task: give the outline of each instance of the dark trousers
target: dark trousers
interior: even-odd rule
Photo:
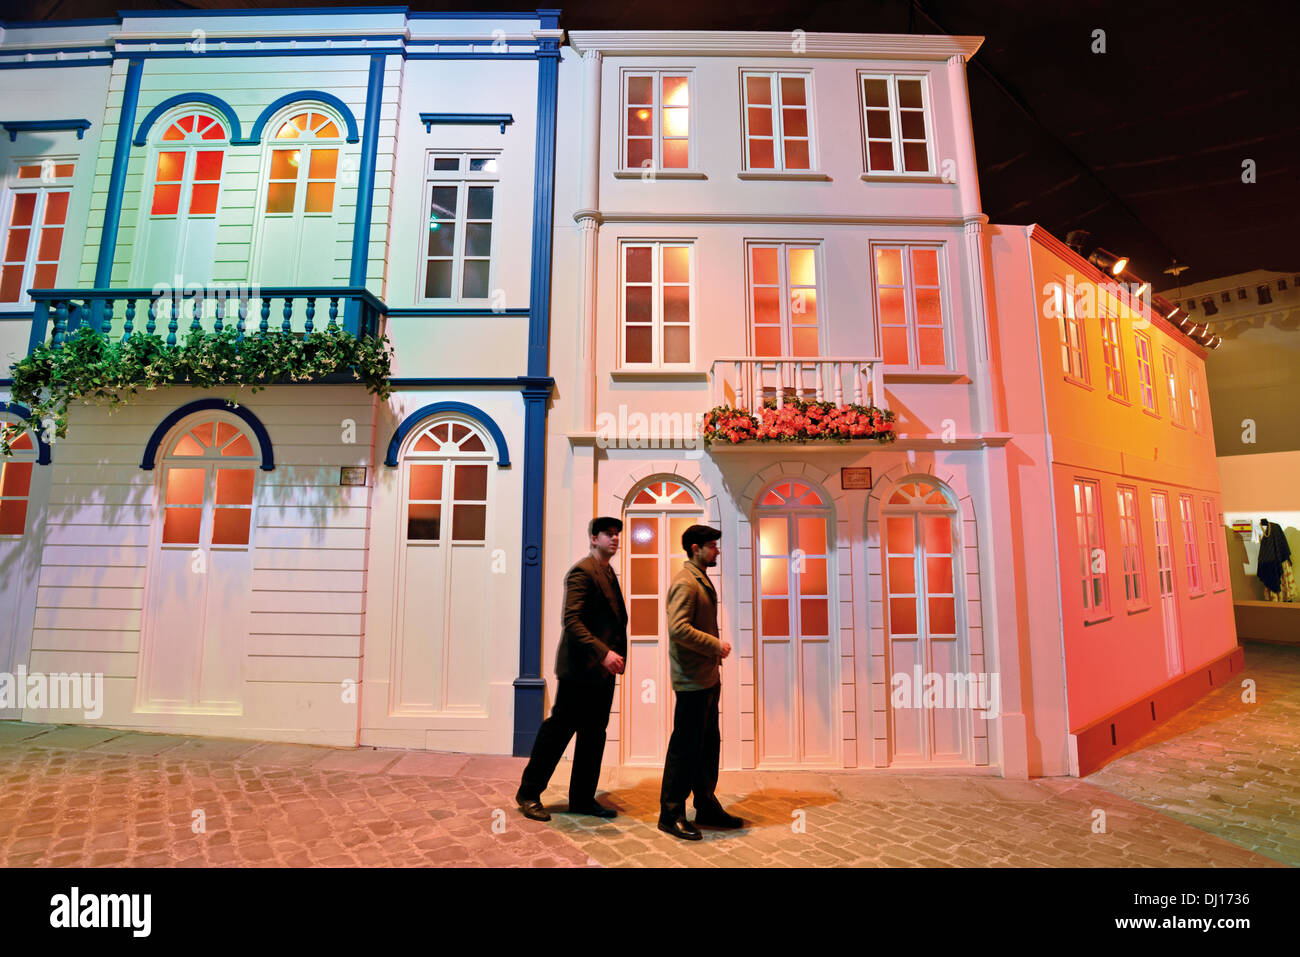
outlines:
[[[720,684],[709,689],[676,693],[673,730],[667,751],[661,789],[661,820],[672,820],[685,815],[687,796],[693,792],[696,811],[711,810],[719,806],[715,793],[719,773],[720,743],[719,710]]]
[[[606,732],[615,686],[613,674],[606,679],[591,683],[559,680],[556,697],[551,713],[539,729],[518,793],[519,801],[539,800],[564,752],[576,732],[577,738],[569,789],[570,806],[584,806],[594,802],[606,738]]]

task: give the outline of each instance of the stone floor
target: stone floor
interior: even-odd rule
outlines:
[[[1011,781],[988,775],[902,774],[887,771],[809,772],[723,772],[718,794],[751,825],[739,832],[706,831],[704,841],[684,844],[656,830],[658,772],[607,771],[602,799],[622,812],[611,822],[556,812],[549,824],[527,821],[512,806],[523,759],[372,749],[352,750],[5,722],[0,725],[0,864],[8,866],[372,866],[376,865],[645,866],[693,865],[760,866],[855,865],[912,866],[1272,866],[1300,864],[1300,797],[1300,650],[1247,645],[1245,675],[1257,681],[1258,702],[1243,705],[1239,685],[1219,690],[1090,778]],[[562,806],[568,766],[562,765],[544,799],[553,810]]]

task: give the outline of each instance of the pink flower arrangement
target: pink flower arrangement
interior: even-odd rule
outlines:
[[[716,407],[706,414],[703,426],[703,438],[706,446],[716,442],[735,444],[752,440],[762,442],[801,442],[827,440],[843,443],[855,439],[868,439],[891,443],[896,437],[894,426],[896,415],[893,411],[854,404],[836,404],[792,397],[784,398],[781,408],[777,409],[775,399],[766,399],[761,407],[754,412],[725,405]]]

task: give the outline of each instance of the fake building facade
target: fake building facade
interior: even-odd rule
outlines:
[[[5,468],[3,669],[104,672],[106,726],[324,743],[526,754],[549,697],[565,570],[584,551],[592,514],[619,514],[627,524],[617,568],[631,612],[630,651],[610,724],[607,763],[658,765],[666,748],[672,710],[663,602],[684,525],[701,520],[723,529],[723,557],[714,574],[734,655],[723,668],[723,765],[731,768],[959,766],[1018,776],[1085,772],[1105,755],[1094,744],[1105,721],[1235,649],[1229,606],[1202,554],[1203,594],[1176,596],[1182,630],[1168,632],[1165,596],[1119,617],[1127,565],[1105,566],[1111,618],[1080,608],[1075,514],[1068,499],[1076,481],[1093,482],[1106,542],[1133,544],[1111,503],[1131,484],[1148,512],[1161,482],[1167,523],[1141,522],[1144,586],[1187,573],[1175,498],[1187,490],[1201,547],[1212,551],[1213,445],[1202,391],[1199,429],[1147,415],[1117,450],[1086,441],[1097,379],[1055,390],[1061,350],[1033,285],[1044,265],[1089,277],[1089,264],[1046,237],[988,225],[980,206],[964,71],[979,38],[808,34],[797,52],[785,34],[573,32],[561,48],[556,14],[428,15],[346,9],[325,14],[143,15],[73,26],[6,26],[0,75],[29,113],[5,148],[7,235],[67,206],[63,246],[35,240],[20,265],[19,292],[0,319],[8,360],[81,320],[142,329],[154,283],[257,285],[273,324],[338,321],[356,334],[381,328],[394,343],[393,395],[379,402],[359,384],[277,384],[228,406],[229,389],[160,388],[115,411],[75,406],[67,437],[47,447],[36,430]],[[892,410],[895,442],[697,444],[699,417],[719,404],[748,409],[790,394]],[[978,676],[998,697],[939,708],[894,706],[902,685],[930,676]],[[1154,328],[1182,375],[1203,375],[1203,354],[1174,328]],[[4,717],[80,722],[77,712],[28,711]],[[50,159],[58,176],[37,186],[23,172]],[[366,468],[365,485],[343,485],[342,468]],[[1146,727],[1120,719],[1117,746]]]

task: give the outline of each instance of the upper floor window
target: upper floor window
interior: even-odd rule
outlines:
[[[873,246],[875,279],[880,331],[881,350],[884,363],[912,368],[931,367],[946,368],[948,364],[942,306],[940,248],[932,246]]]
[[[53,288],[55,284],[74,170],[74,163],[43,160],[38,162],[19,163],[10,175],[5,197],[5,227],[3,237],[3,261],[0,265],[0,303],[26,304],[29,300],[27,290],[33,288]]]
[[[1061,300],[1057,307],[1063,368],[1066,377],[1084,384],[1088,383],[1088,373],[1083,323],[1076,312],[1073,292],[1058,282],[1056,286],[1060,291]]]
[[[424,256],[422,295],[424,299],[485,299],[491,296],[491,262],[493,246],[495,191],[499,178],[499,157],[496,153],[465,152],[430,154],[426,171],[425,208],[429,211]]]
[[[1101,309],[1102,348],[1108,394],[1121,399],[1128,399],[1124,373],[1120,334],[1120,322],[1113,304],[1107,304]]]
[[[1190,594],[1203,592],[1199,561],[1192,496],[1188,495],[1179,495],[1180,513],[1185,553],[1189,590]]]
[[[809,170],[813,168],[809,76],[801,73],[743,72],[742,79],[744,97],[745,169],[784,171]]]
[[[1126,603],[1128,607],[1141,607],[1147,604],[1145,593],[1141,533],[1136,504],[1136,489],[1129,486],[1120,486],[1117,491]]]
[[[929,175],[934,173],[933,154],[929,121],[928,95],[923,77],[891,74],[860,74],[866,151],[865,160],[867,174]]]
[[[690,141],[690,95],[691,75],[689,71],[636,71],[623,74],[623,169],[689,169],[691,160]]]
[[[692,247],[689,243],[628,242],[623,244],[621,257],[623,330],[622,361],[623,365],[689,365],[692,361]]]
[[[1167,397],[1171,420],[1175,426],[1183,426],[1182,412],[1178,400],[1178,394],[1176,378],[1176,364],[1174,354],[1168,350],[1163,350],[1162,354]]]
[[[213,117],[199,113],[192,113],[180,117],[165,129],[160,139],[154,170],[153,190],[150,205],[150,217],[157,218],[214,217],[217,210],[227,133],[223,124]]]
[[[1203,423],[1199,384],[1199,377],[1194,367],[1189,363],[1186,369],[1190,415],[1194,430],[1200,434],[1203,430]]]
[[[324,113],[308,111],[296,114],[280,123],[272,139],[266,206],[265,210],[268,215],[332,214],[342,137],[337,122]]]
[[[1150,336],[1143,332],[1135,331],[1135,344],[1137,359],[1138,380],[1142,403],[1144,408],[1154,413],[1158,413],[1156,395],[1156,388],[1154,384],[1153,350]]]
[[[1218,544],[1223,534],[1223,527],[1218,520],[1217,511],[1213,501],[1209,499],[1203,499],[1203,512],[1205,529],[1207,538],[1207,553],[1210,581],[1214,589],[1220,589],[1223,585],[1221,568],[1219,557]]]
[[[753,243],[748,246],[749,299],[755,356],[813,357],[820,354],[818,318],[818,253],[815,245],[787,243]]]
[[[1098,482],[1076,479],[1073,484],[1076,524],[1076,533],[1079,551],[1084,616],[1085,620],[1094,620],[1105,616],[1109,609],[1105,554]]]

